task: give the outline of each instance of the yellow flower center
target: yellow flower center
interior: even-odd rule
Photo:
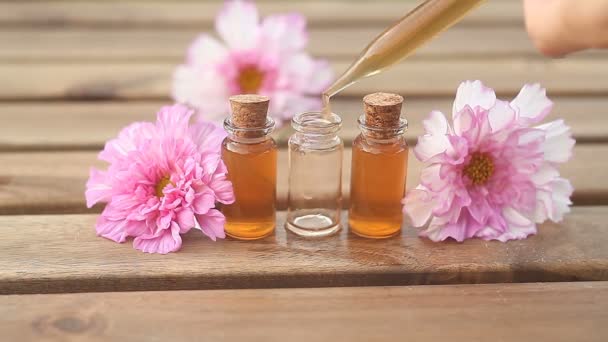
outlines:
[[[248,93],[252,94],[257,93],[261,86],[264,79],[264,73],[260,71],[260,70],[253,66],[249,66],[240,70],[237,81],[240,87],[241,93]]]
[[[164,197],[163,189],[169,184],[170,184],[174,185],[167,176],[165,176],[160,179],[160,181],[156,184],[155,189],[155,193],[158,198]]]
[[[487,182],[492,175],[494,171],[494,164],[491,158],[487,154],[479,153],[474,153],[470,161],[463,170],[464,175],[465,175],[471,180],[474,185],[481,185]]]

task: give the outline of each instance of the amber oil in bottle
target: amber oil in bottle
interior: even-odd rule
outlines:
[[[276,221],[276,203],[277,146],[275,142],[269,135],[274,127],[274,121],[267,116],[269,100],[266,96],[252,95],[237,95],[229,98],[232,111],[231,116],[224,121],[224,127],[228,134],[222,145],[222,158],[228,168],[228,177],[232,182],[236,200],[233,204],[223,206],[222,211],[226,218],[225,232],[231,237],[243,240],[259,239],[269,235],[274,232]]]
[[[352,232],[360,236],[370,238],[387,238],[399,233],[403,222],[402,206],[401,201],[404,196],[407,171],[408,147],[403,134],[407,126],[407,121],[401,117],[402,97],[396,94],[380,93],[374,93],[364,97],[364,104],[365,114],[359,118],[360,135],[354,140],[352,148],[351,199],[349,211],[349,226]]]

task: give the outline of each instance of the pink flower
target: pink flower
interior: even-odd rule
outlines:
[[[189,120],[193,112],[183,105],[174,105],[161,108],[157,115],[157,124],[146,122],[133,123],[122,130],[117,138],[107,142],[99,158],[111,164],[106,172],[92,168],[85,195],[88,208],[99,202],[108,203],[96,224],[97,235],[122,243],[130,236],[135,237],[133,244],[135,248],[148,253],[166,253],[176,251],[181,247],[181,235],[196,227],[213,240],[225,237],[224,229],[225,217],[215,208],[215,201],[228,204],[234,202],[232,184],[226,179],[227,169],[220,157],[220,146],[224,136],[223,130],[212,123],[199,122],[189,126]]]
[[[219,41],[208,34],[201,34],[189,48],[186,63],[175,69],[172,96],[177,102],[186,103],[196,108],[204,117],[219,123],[228,114],[228,96],[241,93],[257,93],[271,97],[269,112],[278,124],[290,119],[295,113],[311,110],[317,110],[321,107],[319,94],[332,82],[333,74],[327,61],[311,58],[304,50],[307,44],[306,19],[300,14],[276,15],[268,16],[260,22],[257,9],[254,3],[247,1],[227,1],[217,17],[215,24],[216,30],[223,41]]]
[[[451,126],[441,112],[433,111],[423,123],[426,134],[420,137],[414,151],[417,158],[427,164],[422,171],[420,185],[408,192],[404,200],[404,211],[411,219],[414,226],[420,227],[429,222],[428,227],[420,233],[434,241],[441,241],[451,237],[458,241],[474,237],[490,240],[507,241],[513,239],[522,239],[537,232],[536,224],[547,220],[560,221],[565,213],[569,212],[570,199],[573,189],[568,180],[560,177],[557,166],[571,158],[574,141],[571,137],[570,130],[561,119],[533,127],[547,116],[552,108],[552,103],[546,96],[545,90],[537,84],[524,86],[512,102],[497,100],[493,90],[485,87],[480,81],[466,81],[459,86],[454,103]]]

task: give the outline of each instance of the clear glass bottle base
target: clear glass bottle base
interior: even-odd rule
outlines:
[[[298,216],[296,216],[292,219],[287,221],[285,225],[286,229],[300,236],[307,237],[322,237],[334,234],[340,230],[340,223],[335,221],[330,217],[321,213],[312,213],[310,214],[305,214]]]

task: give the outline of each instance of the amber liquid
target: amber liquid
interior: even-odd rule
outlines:
[[[403,220],[402,206],[401,201],[404,196],[407,172],[408,148],[402,138],[393,143],[369,145],[360,134],[353,143],[352,155],[351,188],[351,200],[349,214],[349,226],[351,231],[358,235],[369,238],[385,238],[393,236],[400,231]]]
[[[232,182],[236,200],[234,204],[222,206],[222,211],[226,218],[225,232],[231,237],[243,240],[249,240],[262,238],[273,233],[276,223],[276,198],[277,148],[275,142],[271,139],[256,144],[246,144],[235,142],[227,138],[224,142],[222,148],[222,158],[228,169],[228,177]]]
[[[462,19],[462,17],[485,0],[426,0],[392,26],[387,29],[372,41],[361,53],[357,59],[323,94],[323,113],[330,113],[329,98],[362,78],[374,75],[399,62],[408,56],[424,43]]]

